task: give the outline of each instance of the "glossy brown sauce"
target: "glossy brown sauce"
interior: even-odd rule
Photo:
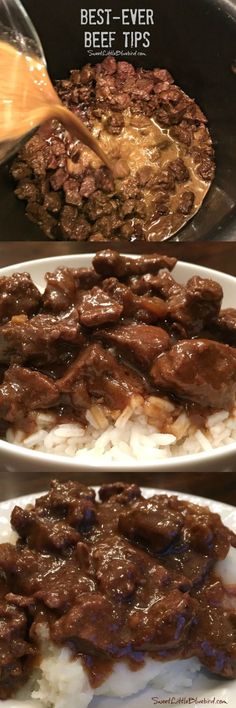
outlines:
[[[49,78],[45,64],[42,60],[29,54],[25,55],[6,42],[0,42],[0,100],[1,108],[0,131],[0,159],[4,159],[5,155],[9,150],[11,145],[43,123],[53,118],[57,118],[70,132],[97,153],[101,160],[109,167],[111,166],[101,147],[80,118],[70,112],[67,108],[63,106]]]
[[[56,645],[69,647],[73,657],[82,657],[92,687],[101,685],[117,661],[125,660],[131,670],[138,670],[149,656],[160,661],[197,656],[202,665],[211,672],[226,678],[232,678],[236,675],[235,611],[232,594],[229,603],[226,590],[215,573],[216,560],[225,558],[231,545],[236,546],[236,535],[222,524],[220,516],[203,507],[179,500],[176,496],[156,495],[146,500],[137,486],[120,483],[106,484],[99,490],[100,502],[96,501],[94,491],[74,481],[62,483],[54,479],[49,493],[25,509],[15,506],[10,520],[19,537],[16,547],[9,544],[0,544],[0,569],[4,578],[1,589],[0,615],[8,661],[0,654],[4,669],[0,676],[0,698],[9,697],[27,678],[32,666],[24,663],[27,656],[39,663],[41,654],[40,629],[45,624],[51,639]],[[16,669],[12,675],[12,664]]]

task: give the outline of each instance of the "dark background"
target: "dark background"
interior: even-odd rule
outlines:
[[[200,495],[216,499],[236,505],[236,459],[235,462],[235,473],[226,473],[222,468],[222,473],[193,473],[190,468],[187,473],[168,473],[164,474],[152,473],[132,473],[132,480],[143,486],[158,487]],[[158,250],[183,260],[190,261],[226,272],[236,277],[236,244],[229,243],[181,244],[169,243],[158,245]],[[67,243],[17,243],[9,244],[0,242],[0,266],[5,266],[29,259],[76,253],[78,249],[75,244]],[[0,500],[35,491],[39,491],[46,487],[49,482],[49,476],[32,473],[20,474],[12,468],[11,476],[0,464]],[[86,481],[90,484],[101,484],[107,476],[100,472],[86,475]],[[128,246],[124,244],[124,251],[141,252],[148,248]],[[125,481],[130,481],[131,475],[123,473],[120,477]],[[118,475],[109,473],[109,481],[115,481]],[[150,244],[148,250],[154,252],[155,248],[153,244]],[[84,481],[84,477],[82,473],[76,477]],[[83,248],[79,251],[87,251],[86,243]],[[95,250],[99,250],[100,245],[96,244]],[[68,478],[66,471],[63,478]]]
[[[236,0],[155,0],[130,0],[128,7],[155,8],[155,26],[135,28],[151,31],[151,45],[144,57],[121,57],[148,68],[158,65],[169,69],[177,82],[189,95],[195,98],[207,115],[216,151],[217,169],[216,178],[202,209],[178,234],[177,239],[181,241],[203,239],[235,240],[236,236],[236,74],[231,68],[236,68]],[[100,1],[94,0],[90,3],[76,0],[22,0],[37,29],[43,45],[48,64],[49,73],[53,79],[66,77],[70,69],[85,64],[89,58],[83,42],[84,27],[80,24],[80,6],[97,8],[101,5]],[[24,214],[24,205],[17,200],[13,193],[13,184],[8,175],[8,168],[4,167],[0,170],[0,240],[46,240],[39,228],[27,220]],[[116,16],[125,5],[124,1],[113,0],[104,4],[113,9]],[[121,48],[121,34],[118,33],[117,47]],[[86,27],[86,29],[97,30],[104,27]],[[125,27],[126,31],[135,27]],[[100,61],[99,56],[92,61]],[[104,29],[113,30],[113,26]]]

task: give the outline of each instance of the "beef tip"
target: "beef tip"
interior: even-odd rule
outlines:
[[[46,310],[58,313],[66,310],[76,303],[77,295],[77,289],[75,280],[72,269],[66,268],[58,268],[53,272],[48,272],[45,277],[47,285],[43,297],[43,305]]]
[[[119,496],[119,501],[121,496],[123,500],[126,496],[126,500],[130,502],[133,499],[135,499],[141,496],[141,491],[139,487],[135,484],[128,485],[128,484],[121,482],[116,483],[111,483],[105,484],[100,487],[99,493],[99,497],[102,502],[107,502],[111,498],[115,496]]]
[[[160,356],[153,365],[151,372],[154,382],[158,389],[168,392],[182,399],[199,404],[203,407],[208,407],[218,409],[228,409],[233,405],[236,388],[236,358],[233,351],[228,345],[224,345],[217,342],[205,339],[196,339],[183,341],[175,345],[170,351]]]
[[[104,291],[97,287],[95,287],[87,293],[83,294],[79,307],[79,315],[81,324],[90,327],[95,327],[109,323],[114,323],[118,321],[123,311],[123,307],[117,302],[110,297]]]
[[[177,211],[182,214],[187,215],[193,210],[195,199],[195,193],[190,190],[186,190],[180,194],[179,198],[179,202],[178,206]]]
[[[100,655],[104,652],[110,654],[112,643],[115,647],[115,637],[117,629],[117,623],[115,620],[114,611],[112,602],[99,593],[93,593],[83,594],[77,599],[77,603],[70,610],[54,623],[52,631],[52,639],[57,643],[68,644],[72,641],[77,651]]]
[[[26,214],[30,220],[34,223],[38,224],[44,233],[50,238],[54,238],[55,232],[57,225],[57,221],[47,210],[44,206],[31,200],[28,203],[26,210]]]
[[[35,507],[40,516],[51,516],[60,519],[65,519],[70,524],[73,516],[74,520],[78,512],[78,502],[83,502],[87,501],[93,504],[94,511],[95,494],[94,490],[76,481],[61,482],[57,480],[52,480],[50,484],[50,491],[46,494],[36,499],[35,503]],[[87,515],[84,515],[85,507],[81,507],[80,512],[79,525],[84,525],[87,520]],[[78,515],[76,524],[78,526]]]
[[[111,172],[106,166],[102,166],[96,170],[95,175],[96,186],[98,190],[101,190],[106,193],[110,193],[114,192],[115,188],[114,178],[112,173]]]
[[[204,279],[198,276],[194,276],[188,282],[185,288],[181,288],[172,294],[168,300],[168,317],[172,322],[180,324],[186,334],[192,335],[196,335],[218,315],[223,297],[223,292],[221,286],[216,282],[210,279]]]
[[[199,165],[198,166],[196,171],[199,176],[205,181],[210,182],[213,180],[215,173],[215,165],[213,160],[211,156],[205,155],[201,160]]]
[[[148,184],[151,179],[153,179],[154,174],[153,169],[151,166],[147,166],[142,167],[137,171],[136,176],[138,180],[139,185],[143,187],[144,186]]]
[[[32,371],[29,369],[14,365],[7,370],[4,376],[3,384],[0,387],[0,417],[8,421],[13,422],[18,419],[21,420],[26,412],[38,409],[46,409],[59,403],[59,395],[55,384],[47,377],[36,371]]]
[[[0,360],[12,363],[21,363],[30,359],[36,365],[50,362],[57,361],[60,353],[60,345],[64,343],[75,346],[79,349],[84,343],[84,338],[81,332],[78,313],[75,309],[74,311],[61,317],[45,314],[39,314],[29,320],[25,315],[14,316],[10,322],[0,328]]]
[[[182,183],[182,182],[186,182],[190,178],[190,174],[188,169],[184,162],[182,158],[176,158],[178,159],[168,162],[168,166],[174,176],[176,181]]]
[[[79,207],[82,205],[82,196],[80,192],[80,182],[72,177],[70,177],[63,183],[63,188],[65,196],[65,200],[67,204]]]
[[[94,177],[91,175],[87,175],[83,180],[80,189],[80,194],[82,197],[89,198],[96,190],[96,186]]]
[[[169,335],[163,329],[144,324],[129,324],[118,326],[109,330],[102,330],[96,334],[105,343],[115,347],[116,351],[124,357],[140,366],[145,370],[151,366],[158,355],[170,348],[171,342]]]
[[[76,206],[69,205],[65,205],[62,210],[61,213],[59,225],[63,235],[69,240],[82,241],[87,240],[91,232],[91,228],[87,220],[80,216],[78,210]]]
[[[0,624],[1,628],[0,647],[0,699],[4,700],[11,696],[27,679],[30,672],[30,665],[27,659],[30,655],[36,654],[36,649],[28,642],[27,621],[27,615],[25,611],[4,600],[0,601]]]
[[[50,183],[54,191],[60,190],[63,186],[67,178],[67,174],[65,170],[62,168],[58,168],[50,178]]]
[[[236,346],[236,309],[232,308],[227,308],[222,310],[221,310],[216,320],[212,323],[212,327],[213,331],[217,333],[217,336],[222,336],[223,340],[227,343]]]
[[[30,179],[24,178],[26,179],[20,180],[20,181],[16,189],[15,188],[15,193],[18,198],[19,199],[28,201],[32,200],[33,201],[37,201],[39,197],[39,191],[36,183],[35,183]]]
[[[83,290],[86,290],[91,288],[99,283],[101,279],[100,277],[93,268],[92,266],[91,268],[87,268],[71,269],[74,277],[76,281],[76,285]]]
[[[59,192],[54,192],[50,191],[52,192],[47,192],[44,198],[44,202],[43,204],[44,208],[54,214],[55,213],[59,213],[62,205],[62,201],[61,196]]]
[[[13,510],[11,517],[11,523],[14,528],[22,539],[27,542],[28,547],[40,552],[49,551],[54,551],[57,553],[62,553],[74,546],[80,541],[80,534],[63,521],[55,521],[55,519],[41,519],[34,510],[24,510],[17,506]]]
[[[30,167],[27,163],[22,161],[17,158],[13,163],[11,167],[10,172],[13,178],[17,181],[19,181],[28,177],[31,176],[32,172]]]
[[[27,273],[15,273],[8,277],[0,276],[0,323],[3,323],[12,318],[12,316],[20,314],[26,314],[31,315],[37,312],[41,303],[41,295],[38,289],[34,284],[29,274]]]
[[[109,554],[100,562],[96,573],[96,577],[99,586],[99,590],[108,597],[113,598],[116,602],[128,600],[133,593],[134,593],[140,579],[141,571],[140,564],[136,563],[132,560],[127,558],[110,558]]]
[[[127,317],[135,316],[136,319],[146,323],[151,324],[159,321],[165,319],[167,312],[167,305],[159,298],[155,297],[149,298],[145,296],[137,297],[124,283],[120,283],[116,278],[108,278],[103,281],[103,289],[108,293],[123,306],[123,315]]]
[[[145,543],[152,551],[160,553],[166,551],[167,549],[178,536],[183,525],[184,519],[183,514],[175,512],[166,506],[163,506],[158,496],[147,499],[137,500],[132,509],[121,513],[119,517],[118,527],[121,533],[133,541]]]
[[[165,69],[155,68],[154,67],[153,74],[155,79],[158,83],[161,82],[168,82],[169,84],[174,83],[174,80],[169,71]]]
[[[123,409],[134,394],[142,394],[144,390],[144,384],[142,378],[134,373],[132,370],[118,363],[114,356],[109,352],[104,349],[98,344],[94,344],[88,346],[68,369],[65,375],[57,382],[60,391],[70,394],[73,405],[77,407],[81,406],[80,396],[77,392],[77,388],[84,380],[89,396],[92,398],[103,400],[112,409]]]
[[[235,677],[236,656],[235,641],[236,637],[235,622],[235,612],[231,610],[231,613],[224,611],[224,608],[219,606],[219,603],[210,602],[205,608],[201,602],[198,610],[197,619],[198,630],[193,627],[191,634],[191,642],[193,643],[195,654],[203,665],[211,672],[222,676],[229,679]],[[228,648],[231,647],[231,652]]]
[[[112,135],[119,135],[122,131],[123,127],[124,129],[125,123],[124,118],[122,113],[113,113],[106,119],[105,123],[105,127],[108,133]]]
[[[141,275],[147,273],[158,273],[160,269],[165,268],[172,270],[176,263],[176,259],[159,254],[145,255],[134,259],[127,256],[121,256],[118,252],[107,249],[107,250],[98,252],[93,260],[93,266],[98,273],[103,276],[114,276],[118,278],[122,278],[134,275]]]
[[[134,294],[141,295],[147,293],[151,294],[152,293],[159,296],[165,300],[167,300],[173,294],[179,292],[183,287],[177,283],[169,272],[164,270],[157,275],[146,274],[146,275],[140,277],[132,278],[128,281],[129,286]]]
[[[175,649],[183,644],[188,636],[190,629],[195,617],[194,612],[194,605],[192,600],[187,593],[183,593],[177,589],[173,589],[166,595],[159,595],[158,599],[145,609],[138,609],[131,613],[129,621],[129,625],[132,630],[133,636],[133,647],[137,650],[150,650],[148,651]]]

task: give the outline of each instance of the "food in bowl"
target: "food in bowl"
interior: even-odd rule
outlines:
[[[114,165],[112,173],[90,150],[72,137],[56,120],[40,128],[22,149],[11,167],[11,174],[17,182],[15,193],[19,199],[27,202],[26,215],[37,224],[49,238],[84,241],[135,240],[160,241],[173,235],[198,211],[213,179],[215,170],[213,146],[204,115],[193,99],[189,98],[174,82],[168,71],[163,69],[144,70],[124,61],[116,62],[115,57],[110,56],[94,66],[86,65],[81,70],[73,70],[69,79],[56,82],[56,88],[63,103],[84,120]]]
[[[11,525],[17,536],[13,544],[11,537],[0,544],[1,635],[2,649],[0,655],[0,699],[20,698],[19,689],[25,685],[35,704],[39,698],[42,706],[87,708],[94,695],[126,695],[137,692],[155,678],[158,686],[174,692],[183,685],[190,686],[197,672],[205,668],[209,674],[229,680],[236,676],[235,575],[234,565],[236,534],[224,525],[219,515],[208,508],[171,495],[159,493],[147,498],[135,484],[105,484],[100,488],[98,502],[94,490],[76,481],[61,482],[54,480],[49,492],[24,508],[18,505],[14,507],[11,516]]]
[[[129,257],[108,249],[97,253],[90,268],[60,268],[46,275],[46,289],[41,293],[27,273],[17,273],[0,279],[0,355],[1,371],[0,394],[0,415],[2,434],[8,442],[22,445],[29,449],[74,457],[80,461],[96,460],[125,462],[132,460],[153,460],[198,452],[234,442],[236,438],[236,411],[235,402],[236,380],[236,312],[233,308],[221,309],[223,293],[221,286],[213,279],[194,276],[184,285],[178,284],[171,274],[176,262],[174,258],[159,254]]]

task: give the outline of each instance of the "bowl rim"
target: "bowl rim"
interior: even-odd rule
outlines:
[[[186,470],[187,467],[193,466],[195,472],[195,465],[218,462],[225,460],[235,452],[236,459],[236,441],[227,445],[221,445],[220,447],[209,450],[191,454],[187,454],[165,458],[146,463],[135,459],[125,463],[103,461],[102,458],[86,461],[81,461],[75,457],[59,455],[28,449],[19,444],[11,443],[0,439],[0,451],[5,452],[10,456],[17,457],[22,461],[43,462],[42,470],[47,462],[50,470],[50,464],[58,464],[60,468],[67,466],[70,469],[85,469],[92,472],[96,470],[106,472],[140,472],[144,471],[151,472],[158,472],[159,466],[162,472],[173,472],[178,471],[181,466]],[[23,272],[33,267],[41,267],[45,265],[45,274],[47,271],[47,265],[55,262],[55,268],[63,262],[63,265],[73,261],[84,260],[88,260],[88,264],[97,253],[92,252],[60,255],[20,262],[0,268],[0,275],[6,276],[16,271]],[[202,276],[223,280],[230,285],[236,284],[236,278],[226,273],[202,265],[180,260],[178,259],[175,268],[178,264],[197,275],[198,269]],[[126,254],[121,251],[121,255],[133,258],[137,258],[143,254]]]

